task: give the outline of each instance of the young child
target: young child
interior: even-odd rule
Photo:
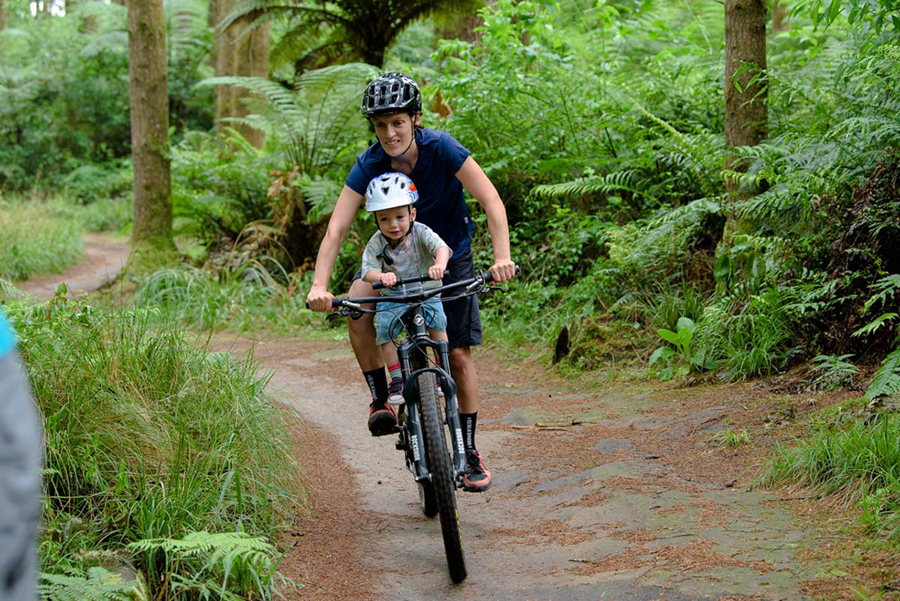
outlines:
[[[361,273],[364,281],[371,283],[381,282],[385,287],[380,294],[387,296],[399,296],[439,286],[452,252],[445,242],[427,226],[415,222],[418,193],[412,180],[404,174],[391,172],[372,178],[366,190],[366,210],[374,215],[379,229],[369,241],[363,254]],[[400,317],[410,308],[403,303],[379,303],[375,320],[376,342],[381,348],[390,376],[388,403],[374,399],[370,412],[369,429],[376,436],[391,433],[396,422],[396,413],[392,405],[402,403],[402,383],[400,366],[396,347],[392,341],[401,331]],[[437,340],[447,340],[447,320],[439,296],[434,296],[424,304],[426,324],[432,337]],[[404,284],[401,288],[393,289],[399,278],[414,277],[428,272],[432,281],[424,283]]]

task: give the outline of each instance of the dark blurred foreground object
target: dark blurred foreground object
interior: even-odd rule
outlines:
[[[15,350],[15,339],[5,317],[0,311],[0,601],[35,601],[37,597],[37,558],[36,545],[40,508],[41,435],[37,414]]]

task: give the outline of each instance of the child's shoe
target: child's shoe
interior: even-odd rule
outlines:
[[[404,402],[403,391],[404,387],[402,379],[398,377],[396,377],[391,380],[389,387],[389,392],[387,402],[391,405],[399,405]]]

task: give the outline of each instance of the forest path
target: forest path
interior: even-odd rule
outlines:
[[[77,296],[96,290],[116,278],[124,267],[130,252],[130,247],[126,239],[109,234],[87,233],[84,238],[84,255],[79,263],[75,264],[62,273],[39,277],[16,284],[17,288],[40,301],[52,299],[60,283],[66,283],[71,294]]]
[[[711,434],[725,429],[731,414],[747,410],[747,386],[674,389],[655,383],[621,383],[591,390],[540,377],[541,367],[504,367],[490,351],[479,351],[477,359],[483,397],[478,426],[478,445],[494,475],[494,486],[484,494],[458,494],[460,518],[470,577],[459,587],[450,583],[437,519],[426,519],[420,511],[417,490],[392,437],[372,438],[366,430],[367,404],[363,382],[346,343],[264,338],[254,342],[256,359],[273,374],[269,389],[307,421],[302,461],[310,471],[314,501],[312,517],[303,521],[293,539],[297,544],[281,568],[286,575],[306,587],[288,594],[289,598],[394,601],[477,599],[521,601],[628,601],[716,599],[805,600],[820,587],[825,568],[797,558],[826,542],[824,534],[802,524],[802,502],[747,487],[753,476],[751,446],[730,451],[710,442]],[[241,353],[250,349],[250,341],[219,340],[216,346]]]
[[[289,598],[343,601],[496,600],[521,601],[781,600],[805,599],[821,590],[829,568],[797,559],[830,540],[822,533],[801,523],[803,504],[767,491],[746,489],[761,451],[750,445],[730,451],[710,442],[712,433],[723,431],[735,414],[744,422],[759,400],[746,385],[676,389],[658,383],[626,382],[588,389],[558,380],[535,364],[503,365],[492,351],[478,350],[477,359],[483,399],[479,414],[478,445],[494,475],[494,486],[483,494],[458,493],[458,503],[470,577],[458,587],[449,581],[438,520],[422,516],[416,487],[390,437],[372,438],[366,430],[367,402],[361,376],[346,342],[261,337],[256,340],[219,336],[213,347],[242,354],[254,346],[256,358],[273,374],[268,389],[306,421],[293,434],[312,489],[311,517],[300,520],[291,538],[296,544],[281,566],[282,573],[304,587],[287,592]],[[109,236],[89,235],[83,261],[64,273],[23,283],[21,289],[38,298],[49,298],[63,280],[74,293],[98,288],[118,274],[128,257],[128,245]]]

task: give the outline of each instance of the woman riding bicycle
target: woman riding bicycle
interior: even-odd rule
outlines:
[[[358,157],[345,182],[318,253],[313,284],[307,299],[311,309],[321,311],[330,310],[332,296],[327,287],[338,252],[372,178],[388,172],[399,172],[410,176],[418,185],[417,220],[433,229],[454,251],[447,268],[444,285],[474,275],[470,241],[475,227],[465,204],[464,187],[485,210],[492,243],[494,262],[489,269],[496,283],[509,280],[515,276],[515,266],[511,259],[508,226],[505,208],[495,188],[468,150],[447,133],[421,127],[421,95],[415,81],[404,75],[389,72],[372,82],[363,94],[362,111],[373,127],[378,141]],[[485,490],[490,486],[491,476],[475,446],[475,430],[479,405],[478,381],[470,348],[482,343],[480,315],[476,296],[471,296],[445,303],[450,345],[450,369],[456,384],[470,470],[463,482],[465,490],[476,492]],[[372,394],[371,414],[385,409],[388,391],[383,359],[376,344],[373,320],[368,316],[357,320],[349,320],[349,333],[355,356]],[[372,287],[358,275],[351,284],[349,295],[356,297],[373,295]]]

